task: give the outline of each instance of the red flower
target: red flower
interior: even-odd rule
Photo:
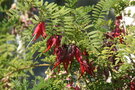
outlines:
[[[67,70],[70,63],[71,65],[72,60],[73,62],[74,54],[74,48],[76,48],[72,45],[63,45],[62,47],[56,48],[58,50],[55,50],[56,57],[56,61],[54,65],[53,69],[60,65],[62,62],[63,64],[63,65],[66,71],[68,72],[68,70]]]
[[[88,64],[87,60],[88,62],[87,56],[88,58],[88,54],[85,50],[83,53],[86,57],[86,60],[83,60],[82,57],[83,57],[81,52],[78,47],[76,47],[75,52],[75,56],[77,60],[80,64],[81,76],[85,73],[83,72],[89,73],[87,74],[93,75],[93,71],[94,69],[91,63],[89,64]]]
[[[115,38],[120,36],[121,34],[121,30],[119,28],[115,28],[115,30],[113,32],[113,37]]]
[[[51,36],[47,41],[47,49],[42,53],[48,52],[46,51],[50,50],[54,45],[56,49],[57,48],[61,45],[60,44],[62,36],[58,35],[54,35],[56,36]]]
[[[80,63],[82,63],[82,54],[78,47],[76,45],[75,52],[75,56],[76,60]]]
[[[73,87],[74,90],[81,90],[80,87],[76,86],[77,87]]]
[[[81,75],[81,77],[84,73],[85,72],[91,75],[93,75],[94,71],[93,73],[94,68],[91,63],[89,65],[88,62],[84,60],[81,64],[80,62]]]
[[[135,90],[135,82],[130,82],[130,90]]]
[[[43,36],[41,37],[46,37],[47,36],[46,33],[45,22],[40,22],[36,27],[33,34],[32,33],[33,37],[35,34],[36,36],[34,40],[37,40],[41,34]]]
[[[117,20],[122,19],[122,16],[117,16],[116,18]]]
[[[121,43],[125,42],[123,41],[123,37],[121,37],[122,33],[125,34],[125,30],[120,28],[120,19],[122,19],[122,16],[118,16],[117,18],[116,16],[115,25],[115,29],[111,32],[106,34],[106,38],[110,38],[110,39],[114,40],[114,38],[119,38],[120,42]]]

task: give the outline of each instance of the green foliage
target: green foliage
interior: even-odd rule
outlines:
[[[119,43],[118,37],[114,40],[110,40],[106,39],[105,34],[108,31],[114,26],[111,20],[106,21],[104,18],[113,7],[116,16],[122,11],[125,6],[122,5],[128,5],[128,2],[119,0],[103,0],[99,1],[96,5],[92,6],[79,7],[75,6],[78,0],[65,0],[66,2],[64,6],[60,6],[55,3],[51,3],[45,2],[44,4],[43,0],[19,0],[17,4],[16,9],[10,9],[4,12],[8,15],[0,24],[1,31],[0,36],[0,55],[1,53],[0,60],[0,89],[6,88],[4,89],[27,90],[65,90],[66,85],[72,82],[77,86],[78,85],[81,89],[88,90],[90,89],[95,90],[107,90],[112,88],[112,90],[121,89],[129,89],[128,85],[132,79],[135,75],[135,65],[133,61],[134,57],[130,54],[135,54],[135,48],[134,46],[135,42],[134,35],[134,31],[135,27],[128,27],[128,34],[124,36],[124,43]],[[90,62],[94,62],[93,66],[95,67],[94,76],[92,76],[86,73],[81,77],[80,76],[79,64],[75,60],[72,64],[72,68],[69,68],[69,73],[63,74],[64,71],[63,66],[54,69],[52,74],[51,70],[46,73],[49,77],[55,77],[53,78],[49,78],[45,81],[44,78],[38,77],[33,81],[31,82],[27,80],[28,75],[27,72],[30,72],[33,76],[32,68],[43,66],[46,66],[46,61],[52,65],[54,64],[56,56],[52,54],[53,50],[51,50],[45,53],[41,53],[47,48],[46,44],[47,40],[54,35],[62,35],[62,40],[61,45],[66,44],[66,45],[73,44],[80,48],[81,52],[85,50],[89,53],[88,60]],[[46,32],[48,36],[45,39],[40,37],[37,41],[32,41],[32,35],[33,31],[39,22],[45,22],[46,27]],[[18,44],[16,41],[17,34],[21,36],[22,46],[25,52],[21,53],[17,52]],[[45,63],[41,64],[38,64],[37,59],[44,56],[46,57],[41,60]],[[111,42],[114,44],[108,47],[105,42]],[[35,14],[30,10],[34,8],[37,10],[37,14]],[[131,63],[127,62],[126,56],[130,57]],[[11,30],[15,30],[16,35],[11,35]],[[107,82],[107,78],[111,77],[111,82]],[[39,54],[35,57],[33,59],[33,55],[38,52]],[[71,81],[66,80],[67,78],[71,78]],[[27,16],[28,12],[30,14],[28,18]],[[88,14],[92,11],[92,15]],[[30,21],[30,24],[25,22]],[[103,28],[107,26],[110,28]],[[114,48],[118,49],[113,51]]]
[[[34,85],[33,89],[31,90],[40,90],[38,89],[43,90],[59,90],[60,88],[64,88],[64,85],[62,84],[64,84],[62,79],[61,81],[59,77],[59,79],[51,78],[47,80],[45,80],[42,78],[38,80],[40,81],[38,84]]]

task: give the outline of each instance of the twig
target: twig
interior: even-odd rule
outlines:
[[[38,67],[46,66],[50,66],[52,64],[39,64],[37,65],[33,65],[26,67],[20,68],[14,71],[10,72],[1,79],[0,80],[1,82],[4,78],[8,77],[16,72],[20,72],[19,71],[31,68]]]
[[[33,41],[36,36],[36,33],[31,40],[26,47],[27,49]]]

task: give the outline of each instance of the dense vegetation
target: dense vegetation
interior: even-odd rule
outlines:
[[[69,89],[82,90],[127,90],[129,89],[134,90],[135,86],[134,75],[135,77],[135,64],[134,59],[135,49],[134,45],[135,43],[134,32],[135,26],[125,26],[122,20],[123,16],[121,15],[122,11],[125,7],[129,6],[129,0],[100,0],[96,5],[90,6],[81,6],[79,7],[76,5],[78,0],[65,0],[64,5],[58,5],[54,3],[43,2],[43,0],[18,0],[18,2],[9,9],[2,6],[0,9],[1,12],[5,13],[5,16],[0,23],[0,82],[0,89],[3,90],[65,90]],[[37,77],[37,75],[33,81],[28,80],[29,74],[34,76],[33,69],[36,67],[42,67],[45,66],[49,66],[45,73],[47,74],[46,78],[42,77]],[[114,13],[116,17],[115,20],[105,19],[109,13],[110,10],[114,10]],[[41,57],[43,64],[37,62],[37,59]],[[36,53],[38,53],[37,57],[32,56]],[[1,0],[0,3],[1,5],[5,0]]]

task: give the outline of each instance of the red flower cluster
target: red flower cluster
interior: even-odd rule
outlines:
[[[44,53],[48,51],[53,47],[54,47],[54,53],[56,56],[56,61],[54,65],[53,69],[60,65],[62,63],[66,71],[68,72],[68,68],[69,64],[71,64],[75,57],[76,59],[80,65],[81,75],[85,74],[83,73],[85,72],[91,75],[93,75],[93,71],[94,69],[91,63],[88,63],[88,54],[86,51],[82,53],[79,48],[75,45],[60,45],[62,36],[58,35],[54,35],[50,37],[47,41],[47,48],[44,52]],[[45,24],[44,22],[40,22],[35,29],[34,33],[32,34],[37,36],[36,37],[34,40],[38,39],[41,34],[44,37],[48,36],[46,34]],[[86,60],[82,58],[85,57],[87,58]]]
[[[116,38],[114,37],[118,37],[123,33],[124,33],[125,30],[121,30],[120,27],[120,21],[122,18],[122,16],[118,16],[117,18],[116,16],[115,25],[115,29],[113,31],[113,37]]]
[[[45,22],[40,22],[36,27],[33,34],[31,35],[35,36],[36,35],[35,39],[33,40],[37,40],[41,34],[43,36],[41,37],[46,37],[48,35],[46,33]]]
[[[58,35],[57,35],[50,37],[47,42],[47,49],[43,52],[47,52],[50,48],[54,46],[54,53],[56,56],[56,61],[54,65],[53,69],[60,65],[62,63],[66,71],[68,72],[68,68],[69,64],[71,64],[75,57],[76,59],[80,64],[80,68],[82,73],[81,74],[81,75],[85,74],[83,73],[86,72],[91,75],[93,75],[93,71],[94,69],[92,65],[93,64],[88,64],[87,60],[84,60],[83,57],[84,56],[86,57],[88,54],[85,55],[84,53],[83,55],[79,48],[75,45],[64,45],[60,46],[60,44],[62,36]]]
[[[123,44],[123,37],[121,37],[122,33],[125,34],[125,30],[123,28],[123,31],[120,27],[120,21],[122,18],[122,16],[118,16],[117,18],[116,16],[115,25],[115,29],[111,32],[106,34],[106,37],[111,39],[118,38],[119,38],[121,44],[122,42]]]
[[[130,90],[135,90],[135,82],[130,82]]]

